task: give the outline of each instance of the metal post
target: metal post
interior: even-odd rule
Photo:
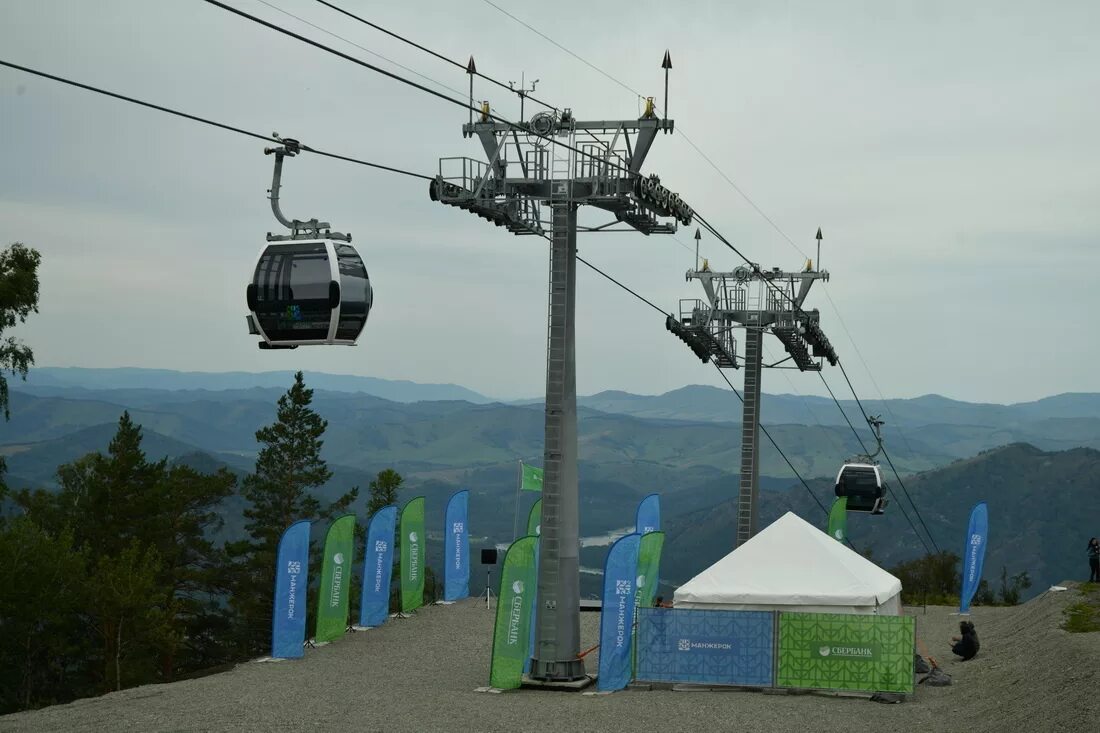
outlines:
[[[758,444],[760,397],[760,384],[762,368],[762,350],[763,328],[758,325],[747,325],[745,337],[743,408],[743,420],[741,442],[741,466],[739,488],[736,547],[742,545],[756,533],[758,526],[758,510],[759,455]]]
[[[545,426],[543,499],[540,544],[536,644],[529,677],[543,681],[575,681],[585,679],[584,661],[577,656],[580,650],[579,612],[579,539],[575,359],[575,314],[577,203],[566,200],[553,205],[553,235],[551,249]]]

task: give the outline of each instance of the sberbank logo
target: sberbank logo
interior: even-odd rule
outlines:
[[[339,565],[342,565],[344,561],[344,557],[342,553],[338,552],[334,554],[333,559],[334,562]]]
[[[811,655],[817,658],[824,658],[846,660],[854,660],[877,661],[880,655],[878,644],[842,643],[836,643],[815,641],[809,644]]]
[[[839,528],[835,530],[834,535],[837,540],[842,540],[843,538],[843,531]]]
[[[636,587],[641,588],[645,586],[646,579],[646,575],[638,575],[636,579]]]
[[[515,594],[523,594],[525,586],[522,580],[515,580],[512,585],[512,589]]]
[[[410,542],[415,543],[419,542],[418,541],[418,536],[417,532],[413,531],[409,533],[409,538]]]

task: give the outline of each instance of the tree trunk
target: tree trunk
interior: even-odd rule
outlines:
[[[116,691],[121,690],[120,661],[121,653],[121,641],[122,617],[120,617],[117,629],[115,661]]]

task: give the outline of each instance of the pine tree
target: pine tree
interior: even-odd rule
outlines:
[[[54,687],[55,700],[173,678],[180,669],[195,669],[227,661],[227,650],[207,650],[210,626],[224,625],[225,610],[217,595],[225,588],[217,570],[225,561],[211,539],[222,523],[218,504],[232,492],[237,479],[226,470],[204,475],[184,466],[168,466],[165,460],[149,463],[142,448],[141,428],[124,412],[106,454],[92,453],[58,469],[60,492],[21,492],[14,497],[38,535],[24,527],[25,536],[54,537],[68,549],[66,563],[82,568],[65,576],[78,584],[81,601],[69,624],[52,629],[46,643],[66,681]],[[70,657],[58,649],[68,643]],[[32,647],[28,647],[25,657],[33,660]]]
[[[26,321],[30,314],[38,311],[39,288],[38,269],[42,256],[35,250],[17,242],[0,252],[0,333]],[[13,336],[0,340],[0,408],[3,412],[5,419],[9,418],[9,394],[8,383],[2,372],[9,372],[25,378],[29,368],[34,362],[33,351]],[[0,470],[4,463],[0,458]]]
[[[377,474],[377,477],[370,482],[367,512],[368,516],[373,516],[377,511],[386,506],[398,503],[398,494],[403,482],[402,476],[392,469],[385,469]]]
[[[257,431],[256,438],[261,445],[254,473],[244,478],[242,494],[249,504],[244,513],[249,539],[227,545],[227,550],[236,563],[236,572],[233,605],[239,611],[241,628],[238,636],[244,653],[260,653],[269,647],[275,564],[279,539],[286,528],[296,521],[326,518],[344,511],[359,494],[355,488],[324,509],[313,492],[331,479],[332,473],[320,456],[327,422],[311,409],[313,391],[305,386],[303,375],[300,371],[295,374],[293,386],[277,401],[276,422]]]

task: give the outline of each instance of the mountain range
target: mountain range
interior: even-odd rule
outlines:
[[[1060,515],[1070,528],[1067,538],[1087,530],[1078,508],[1092,500],[1069,466],[1077,466],[1084,481],[1100,482],[1081,449],[1100,448],[1100,394],[1064,395],[1016,405],[972,404],[935,396],[863,403],[868,412],[883,412],[890,454],[937,542],[948,548],[963,531],[969,504],[983,496],[1006,519],[995,526],[1020,533],[1028,561],[1003,555],[993,541],[990,562],[1056,582],[1062,556],[1072,557],[1072,542],[1047,538]],[[323,453],[335,475],[321,493],[331,498],[356,485],[364,489],[375,472],[392,466],[407,478],[403,499],[422,493],[428,498],[430,527],[455,488],[470,488],[477,543],[507,542],[535,496],[517,493],[517,460],[542,463],[543,417],[540,401],[495,402],[457,385],[427,385],[339,375],[307,374],[307,385],[315,388],[314,407],[329,422]],[[275,402],[292,381],[291,373],[187,373],[164,370],[40,368],[25,382],[11,382],[11,420],[0,424],[0,454],[7,460],[9,485],[50,488],[58,465],[106,447],[124,409],[143,427],[145,451],[152,458],[166,457],[208,470],[224,466],[242,475],[252,469],[256,452],[255,431],[275,418]],[[670,539],[665,579],[680,583],[730,549],[740,452],[740,405],[729,391],[692,385],[657,397],[609,391],[579,399],[581,534],[598,535],[633,523],[630,507],[646,493],[661,492]],[[832,479],[843,460],[863,450],[831,399],[766,394],[761,415],[769,432],[824,506],[832,500]],[[790,507],[809,520],[822,512],[763,435],[761,519],[768,522]],[[895,503],[884,518],[855,517],[852,540],[870,548],[886,564],[913,557],[923,549]],[[240,499],[232,499],[224,508],[227,538],[241,531]],[[1043,513],[1023,491],[1026,481],[1047,498],[1051,513]],[[584,549],[581,562],[600,568],[602,547]],[[598,577],[584,577],[585,592],[594,592]],[[850,418],[859,408],[845,405]],[[1060,477],[1048,486],[1047,474]]]

